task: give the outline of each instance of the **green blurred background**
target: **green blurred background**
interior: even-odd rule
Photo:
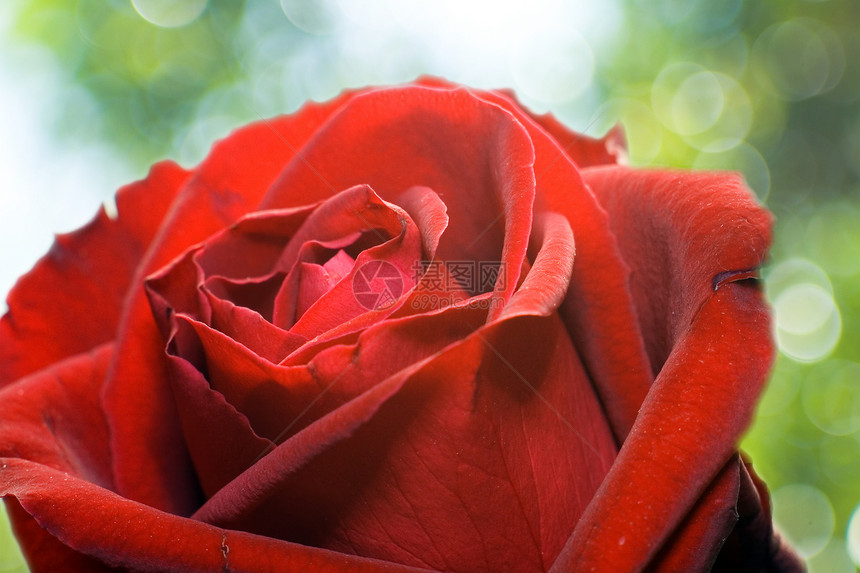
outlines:
[[[297,109],[305,100],[327,100],[345,87],[397,83],[428,73],[480,87],[512,87],[535,111],[552,111],[574,129],[598,136],[619,120],[626,126],[633,164],[739,170],[777,218],[776,241],[765,275],[768,296],[774,307],[780,355],[768,390],[744,446],[773,492],[775,520],[815,571],[854,572],[860,560],[860,460],[860,221],[860,3],[855,0],[727,0],[497,1],[295,0],[244,2],[232,0],[13,0],[0,7],[0,142],[5,138],[4,162],[11,162],[0,188],[0,224],[9,246],[0,252],[0,294],[48,247],[51,231],[77,227],[122,183],[141,177],[152,162],[168,156],[189,167],[201,159],[214,140],[242,123]],[[26,571],[4,519],[0,515],[0,572]]]

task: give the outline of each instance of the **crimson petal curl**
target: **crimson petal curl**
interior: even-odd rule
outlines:
[[[384,199],[393,203],[406,186],[416,185],[433,189],[447,206],[450,222],[438,245],[438,258],[447,261],[503,261],[511,274],[505,287],[493,295],[501,302],[492,306],[500,311],[516,287],[529,238],[534,197],[534,148],[522,125],[510,112],[463,89],[442,90],[413,86],[405,86],[371,91],[357,95],[319,130],[301,157],[289,164],[262,203],[263,208],[279,208],[328,197],[340,190],[359,184],[368,184]]]

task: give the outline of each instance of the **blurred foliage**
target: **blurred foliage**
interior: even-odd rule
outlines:
[[[444,42],[417,43],[424,21],[398,34],[385,27],[351,32],[358,8],[347,2],[241,2],[229,0],[190,1],[203,12],[178,27],[157,25],[141,16],[159,8],[158,0],[33,0],[21,4],[14,29],[19,40],[46,47],[89,100],[71,99],[58,131],[77,143],[87,138],[110,142],[121,159],[142,167],[166,155],[190,164],[199,160],[213,140],[240,123],[294,110],[306,99],[326,99],[346,87],[403,81],[425,72],[484,86],[495,78],[526,93],[525,102],[553,111],[577,128],[600,133],[619,120],[625,123],[634,164],[742,170],[752,188],[777,216],[776,241],[765,276],[781,352],[754,427],[743,444],[773,491],[776,521],[817,571],[855,571],[854,561],[860,563],[860,519],[850,522],[860,497],[860,262],[860,4],[854,0],[617,0],[620,24],[602,41],[581,30],[593,51],[593,74],[587,59],[580,70],[560,67],[573,53],[543,54],[551,81],[554,68],[592,83],[565,101],[556,85],[547,97],[514,70],[512,76],[487,76],[479,64],[467,69],[470,53],[449,65],[434,59]],[[385,4],[404,28],[400,3]],[[444,24],[454,29],[461,14],[451,11]]]
[[[166,155],[173,147],[176,132],[194,119],[197,107],[206,94],[242,79],[236,60],[243,36],[237,33],[244,7],[244,2],[228,0],[211,3],[202,15],[186,26],[171,28],[156,26],[143,19],[129,0],[40,0],[23,4],[15,30],[22,40],[35,42],[48,48],[76,83],[92,96],[95,106],[88,107],[86,102],[74,102],[69,108],[82,113],[69,113],[58,127],[71,140],[80,141],[91,137],[109,141],[121,149],[121,155],[135,163],[147,164]]]

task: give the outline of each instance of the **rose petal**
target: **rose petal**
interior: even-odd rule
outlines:
[[[71,573],[93,573],[115,571],[96,560],[80,553],[67,546],[41,528],[31,515],[24,510],[15,498],[10,496],[3,499],[21,550],[27,561],[27,570],[32,573],[63,571]]]
[[[59,362],[0,390],[0,467],[5,465],[9,457],[23,457],[62,471],[71,472],[92,482],[111,487],[110,455],[106,422],[99,403],[99,393],[113,349],[109,343],[90,351]],[[32,571],[85,571],[100,570],[91,560],[81,557],[43,531],[12,499],[6,505]]]
[[[205,248],[201,248],[195,259],[206,277],[224,277],[230,279],[246,279],[250,277],[259,277],[272,273],[287,244],[319,205],[313,204],[290,209],[268,210],[249,213],[232,225],[206,240]]]
[[[727,540],[714,567],[714,571],[778,571],[788,573],[798,573],[806,571],[803,561],[780,537],[774,530],[771,514],[770,502],[766,487],[753,471],[750,464],[743,462],[740,466],[740,487],[737,505],[739,520],[737,525]]]
[[[679,528],[650,566],[654,571],[667,573],[679,571],[705,573],[711,571],[718,554],[722,548],[725,540],[731,532],[738,520],[737,505],[739,482],[739,461],[736,455],[726,465],[711,484],[681,524]]]
[[[189,175],[174,163],[164,162],[154,166],[146,179],[124,187],[116,195],[117,217],[111,219],[102,208],[91,222],[75,232],[58,236],[51,249],[28,274],[19,279],[8,298],[9,311],[0,320],[0,386],[68,357],[88,350],[113,339],[123,304],[138,263],[146,250],[177,190]]]
[[[605,547],[613,547],[612,563],[619,570],[634,569],[650,561],[733,453],[742,433],[750,423],[756,399],[760,393],[770,366],[773,352],[767,308],[758,290],[745,283],[732,283],[721,288],[701,307],[694,321],[678,341],[643,404],[632,430],[595,498],[583,516],[556,567],[566,571],[573,562],[583,570],[601,570],[606,560]],[[715,404],[719,407],[721,416],[712,415]]]
[[[211,327],[241,344],[268,361],[277,363],[307,342],[306,338],[298,334],[282,330],[266,320],[259,314],[245,307],[237,306],[228,301],[220,299],[206,291],[207,297],[212,308]]]
[[[507,100],[502,106],[510,110],[515,110],[520,114],[525,114],[535,123],[541,126],[564,150],[566,154],[579,168],[627,162],[627,145],[621,125],[617,125],[601,138],[593,138],[570,130],[550,113],[540,115],[532,113],[519,99],[514,91],[509,89],[495,89],[491,91],[471,90],[478,96],[489,101]],[[453,89],[459,86],[441,78],[432,76],[423,76],[415,80],[416,84],[428,87],[444,89]]]
[[[523,127],[510,113],[461,89],[448,91],[411,86],[367,92],[357,96],[322,127],[301,157],[289,165],[262,203],[263,207],[287,207],[302,201],[319,200],[356,184],[368,184],[385,199],[391,201],[407,187],[418,185],[433,189],[447,205],[450,223],[439,243],[437,258],[450,261],[504,261],[511,274],[507,286],[496,295],[504,305],[516,287],[530,232],[532,203],[534,196],[533,148]]]
[[[324,295],[331,290],[341,277],[334,279],[322,265],[317,265],[303,262],[299,264],[300,275],[298,292],[296,296],[296,314],[300,316],[304,315],[306,311]],[[354,266],[351,264],[350,269]]]
[[[342,384],[369,389],[295,434],[208,501],[195,516],[206,521],[317,546],[420,566],[457,571],[504,570],[512,563],[524,563],[523,570],[544,570],[558,553],[614,456],[613,440],[565,330],[558,317],[520,317],[496,323],[462,339],[436,354],[419,361],[409,355],[406,369],[378,382],[387,365],[380,357],[399,360],[400,348],[424,350],[424,341],[407,342],[424,331],[414,328],[424,316],[404,319],[404,346],[389,344],[397,339],[380,340],[379,335],[392,334],[387,322],[372,336],[367,332],[358,354],[330,349],[341,358],[329,366],[321,358],[315,376],[336,389]],[[390,348],[398,348],[397,356],[391,357]]]
[[[289,271],[298,261],[300,252],[305,244],[310,241],[326,243],[353,236],[357,233],[369,233],[376,244],[386,241],[401,231],[400,216],[392,206],[381,199],[369,185],[357,185],[346,189],[321,202],[290,238],[276,264],[276,270]]]
[[[298,293],[301,288],[302,274],[302,265],[307,262],[313,263],[325,261],[331,250],[336,249],[343,253],[342,248],[355,247],[362,237],[362,233],[357,231],[330,241],[307,240],[299,250],[296,261],[285,277],[283,271],[278,271],[283,277],[271,301],[272,310],[269,316],[273,324],[287,331],[304,312],[298,313]],[[350,272],[355,264],[354,259],[348,253],[343,252],[348,262],[348,268],[344,269],[344,276]],[[345,263],[341,258],[340,263]]]
[[[598,391],[619,443],[626,437],[653,379],[641,332],[632,327],[637,321],[629,284],[629,267],[621,256],[606,213],[583,181],[578,170],[559,143],[509,99],[494,92],[479,92],[481,97],[503,106],[516,116],[528,131],[535,149],[535,169],[537,189],[537,209],[562,214],[568,219],[576,237],[577,258],[566,299],[559,312],[570,330],[571,336]]]
[[[627,145],[622,126],[618,124],[602,137],[594,138],[570,130],[551,113],[541,114],[535,114],[528,110],[519,100],[513,91],[505,89],[493,90],[493,94],[502,94],[511,101],[513,107],[526,113],[532,120],[543,128],[561,147],[566,155],[580,168],[605,165],[623,164],[627,162]]]
[[[70,471],[91,481],[110,487],[111,483],[107,428],[98,397],[113,351],[112,344],[105,344],[91,351],[67,359],[22,379],[0,391],[0,457],[23,457],[65,471]]]
[[[431,260],[435,258],[439,242],[449,223],[449,218],[447,214],[447,207],[436,192],[427,187],[416,186],[409,189],[395,198],[393,203],[405,210],[416,224],[421,234],[423,256],[424,260]]]
[[[163,350],[163,340],[157,330],[142,286],[131,293],[121,320],[116,358],[103,396],[111,434],[115,480],[122,496],[182,515],[193,510],[197,487],[188,455],[183,446]],[[141,285],[145,276],[162,267],[189,247],[231,223],[253,208],[284,165],[302,148],[323,122],[351,96],[346,94],[328,103],[307,105],[294,115],[252,125],[237,131],[214,147],[210,155],[197,169],[172,206],[153,244],[143,260],[133,284]],[[151,479],[141,480],[140,475],[149,475]],[[150,471],[155,463],[160,471]]]
[[[333,573],[343,571],[370,572],[408,572],[416,569],[284,542],[242,532],[225,530],[193,520],[162,512],[150,506],[129,500],[76,477],[24,460],[0,459],[0,496],[13,496],[41,527],[67,547],[111,566],[143,571],[175,571],[209,573],[213,571],[241,571],[272,572],[309,570]]]
[[[586,169],[584,177],[610,215],[610,223],[624,257],[632,269],[631,286],[641,331],[648,334],[645,339],[652,366],[658,372],[681,333],[688,327],[694,315],[720,282],[729,278],[742,279],[761,264],[770,242],[770,216],[758,206],[740,177],[729,174],[634,170],[622,167]]]
[[[393,276],[398,292],[392,294],[397,298],[411,286],[411,270],[421,258],[421,236],[410,216],[398,206],[385,202],[369,186],[363,185],[350,188],[332,197],[311,214],[286,247],[277,267],[282,270],[291,269],[297,264],[302,247],[309,241],[331,241],[360,232],[367,234],[376,246],[366,248],[358,255],[355,266],[347,277],[323,295],[304,314],[296,315],[296,297],[300,291],[300,276],[292,270],[275,299],[274,324],[310,339],[376,309],[377,305],[365,305],[356,293],[353,283],[357,274],[362,274],[362,266],[372,261],[382,261],[401,276]],[[377,316],[372,320],[379,320],[383,316]]]
[[[261,359],[223,334],[181,315],[177,318],[194,328],[205,353],[211,387],[222,393],[230,404],[246,415],[259,435],[278,441],[297,432],[310,423],[365,391],[372,385],[414,362],[419,361],[464,337],[482,324],[486,317],[486,311],[467,308],[396,321],[387,321],[371,327],[350,343],[340,340],[336,349],[317,348],[295,365],[278,366]],[[338,375],[352,363],[354,352],[372,356],[363,367],[363,375],[354,379]],[[326,373],[335,371],[329,378],[337,377],[338,383],[332,388],[326,380]],[[391,355],[390,348],[398,348],[396,356]]]
[[[185,440],[195,468],[204,499],[211,496],[253,463],[259,452],[264,451],[271,445],[269,441],[256,435],[246,417],[220,393],[212,389],[201,373],[188,362],[177,357],[170,357],[171,386],[176,396],[176,402]]]
[[[573,233],[566,218],[556,213],[540,213],[535,216],[534,234],[536,254],[533,264],[519,287],[502,313],[503,317],[525,314],[548,315],[557,309],[565,297],[574,264],[575,245]]]

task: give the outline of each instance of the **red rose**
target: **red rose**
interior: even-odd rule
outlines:
[[[428,79],[419,85],[357,92],[234,132],[190,173],[171,163],[156,164],[147,178],[118,192],[116,219],[101,213],[82,230],[63,236],[12,292],[0,331],[0,487],[28,561],[35,571],[95,571],[112,566],[149,571],[447,570],[452,571],[624,571],[650,567],[671,572],[740,567],[797,569],[801,565],[772,532],[766,491],[736,452],[773,358],[768,312],[753,278],[768,248],[770,220],[735,175],[634,170],[617,164],[623,145],[615,131],[601,141],[571,133],[549,117],[532,117],[506,93],[471,91]]]

